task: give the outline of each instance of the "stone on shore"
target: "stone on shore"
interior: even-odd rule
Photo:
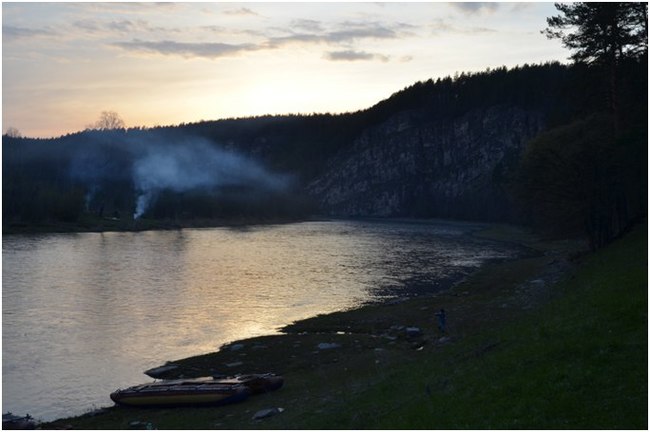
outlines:
[[[285,409],[279,407],[275,407],[275,408],[264,409],[256,412],[253,417],[253,420],[259,420],[270,417],[283,412],[284,410]]]
[[[323,350],[339,348],[341,347],[341,345],[336,343],[319,343],[317,347],[319,350]]]
[[[421,329],[417,327],[407,327],[406,330],[406,335],[409,337],[417,337],[422,335]]]

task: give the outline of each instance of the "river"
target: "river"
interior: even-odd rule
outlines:
[[[437,221],[324,221],[244,228],[186,229],[171,231],[52,234],[3,236],[2,246],[2,412],[27,413],[42,421],[71,416],[112,404],[108,396],[113,390],[151,380],[141,372],[168,361],[218,350],[222,344],[246,337],[277,333],[285,324],[319,314],[351,308],[368,302],[437,292],[490,260],[510,257],[518,253],[513,247],[468,236],[477,225]]]

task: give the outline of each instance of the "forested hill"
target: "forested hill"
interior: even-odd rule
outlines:
[[[352,113],[275,116],[210,121],[160,128],[164,130],[180,130],[189,135],[204,137],[223,145],[231,144],[242,151],[261,157],[273,168],[298,173],[305,182],[311,180],[325,168],[323,162],[342,150],[349,148],[363,131],[383,123],[402,112],[419,111],[421,124],[432,118],[444,121],[458,117],[473,109],[499,105],[517,106],[546,113],[550,124],[566,117],[575,110],[576,104],[568,101],[579,99],[578,95],[572,96],[571,70],[557,62],[543,65],[525,66],[512,69],[503,68],[472,74],[464,74],[423,82],[418,82],[395,93],[370,108]]]
[[[271,219],[302,217],[315,213],[348,216],[408,216],[543,222],[529,212],[531,193],[517,186],[533,181],[519,171],[531,141],[541,133],[606,111],[601,75],[591,67],[550,64],[503,68],[416,83],[367,109],[353,113],[273,116],[209,121],[148,129],[90,130],[54,139],[3,138],[3,229],[58,220],[75,222],[90,216],[132,221],[136,218],[180,221],[258,217]],[[629,152],[648,151],[637,144],[644,141],[639,124],[647,124],[647,58],[626,63],[620,75],[620,105],[625,111],[621,128],[632,131]],[[626,219],[639,214],[638,190],[626,202]],[[633,168],[636,182],[644,166]],[[584,230],[571,220],[571,230]]]

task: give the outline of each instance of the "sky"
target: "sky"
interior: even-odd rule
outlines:
[[[539,32],[546,27],[546,17],[558,14],[552,3],[429,2],[359,3],[340,2],[242,3],[50,3],[2,2],[2,131],[16,127],[24,137],[51,137],[79,131],[97,121],[102,111],[116,111],[129,127],[165,125],[268,114],[341,113],[367,108],[418,81],[498,67],[567,60],[568,54],[557,40],[549,40]]]

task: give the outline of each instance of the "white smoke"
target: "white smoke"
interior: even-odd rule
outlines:
[[[153,192],[148,191],[146,192],[141,192],[138,196],[136,200],[135,212],[132,218],[137,219],[141,217],[147,209],[150,202],[153,196]]]
[[[134,219],[140,218],[147,210],[158,193],[165,189],[180,192],[203,188],[216,189],[226,186],[249,186],[264,190],[279,191],[288,186],[289,181],[287,177],[271,173],[258,163],[237,153],[220,149],[202,140],[192,140],[179,143],[158,143],[146,146],[144,152],[137,156],[133,164],[133,180],[137,194]]]

